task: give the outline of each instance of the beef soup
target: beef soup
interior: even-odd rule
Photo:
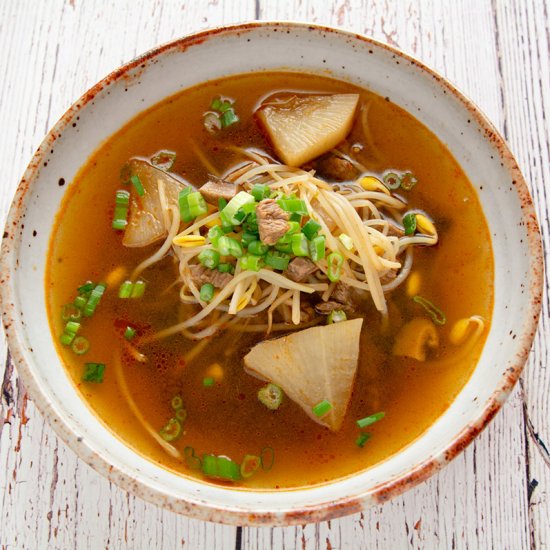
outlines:
[[[389,457],[417,438],[442,414],[467,381],[479,357],[491,319],[493,292],[493,260],[488,230],[474,189],[446,147],[414,117],[384,98],[350,84],[315,75],[279,72],[247,74],[206,83],[172,96],[138,116],[102,145],[73,180],[52,233],[46,282],[51,328],[64,364],[88,404],[111,430],[141,454],[173,471],[210,482],[265,489],[313,485],[351,475]]]

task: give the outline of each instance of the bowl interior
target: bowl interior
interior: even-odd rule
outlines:
[[[448,84],[412,60],[383,45],[339,31],[294,24],[264,24],[226,28],[179,41],[148,54],[104,80],[74,105],[47,137],[29,167],[12,207],[3,244],[2,289],[4,316],[13,356],[34,401],[62,436],[85,461],[117,483],[154,502],[204,519],[240,523],[286,523],[319,520],[357,510],[366,502],[383,499],[424,477],[461,450],[494,414],[511,389],[528,354],[538,315],[541,269],[538,231],[528,192],[509,152],[482,116]],[[221,488],[174,475],[133,452],[104,427],[82,401],[62,367],[49,334],[43,279],[50,231],[65,192],[77,172],[97,146],[145,108],[182,89],[222,76],[266,69],[294,70],[321,73],[358,84],[388,98],[414,115],[444,142],[467,174],[479,196],[490,229],[495,261],[495,300],[492,326],[478,368],[452,405],[426,433],[401,452],[367,471],[337,482],[304,490],[259,492]]]

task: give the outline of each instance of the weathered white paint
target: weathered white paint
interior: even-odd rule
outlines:
[[[0,158],[0,220],[5,215],[14,190],[28,160],[45,133],[73,100],[108,72],[142,51],[181,35],[210,26],[255,18],[308,20],[345,27],[399,46],[445,74],[479,105],[505,134],[534,193],[547,247],[550,243],[548,220],[549,134],[550,91],[548,6],[545,0],[466,0],[389,2],[376,0],[194,1],[85,2],[81,0],[23,1],[0,3],[0,128],[4,129]],[[209,524],[174,515],[126,494],[91,470],[60,442],[32,407],[9,362],[0,366],[2,389],[0,408],[0,545],[4,548],[194,548],[371,548],[550,548],[550,458],[546,449],[550,441],[549,304],[545,299],[542,324],[523,381],[494,422],[470,448],[439,474],[402,497],[357,516],[305,527],[268,529],[239,529]],[[539,483],[529,499],[529,483],[535,478]],[[6,356],[4,339],[0,338],[0,359]]]

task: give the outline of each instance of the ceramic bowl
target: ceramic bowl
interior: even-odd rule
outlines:
[[[20,183],[9,214],[2,245],[0,277],[3,319],[13,360],[34,403],[64,441],[88,464],[118,485],[151,502],[200,519],[250,525],[284,525],[324,520],[359,511],[370,504],[380,503],[427,478],[464,449],[497,412],[515,384],[528,355],[538,321],[542,283],[541,241],[531,198],[515,161],[499,134],[473,104],[444,79],[414,59],[387,45],[344,31],[303,24],[262,22],[233,26],[202,32],[157,48],[115,71],[81,97],[51,130],[33,158]],[[187,87],[226,75],[270,69],[294,70],[326,74],[363,86],[389,99],[416,116],[445,143],[467,174],[478,193],[490,230],[495,261],[495,296],[492,326],[479,362],[471,378],[450,407],[421,437],[397,454],[367,470],[339,481],[304,489],[272,491],[254,491],[215,486],[169,472],[137,454],[108,430],[83,402],[60,362],[49,333],[44,286],[47,247],[54,218],[76,172],[102,142],[142,110]]]

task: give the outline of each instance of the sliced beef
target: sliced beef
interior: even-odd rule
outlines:
[[[318,268],[310,259],[303,257],[296,257],[291,260],[284,274],[286,276],[295,282],[301,283],[306,280],[308,276],[315,272]]]
[[[321,157],[314,163],[314,167],[320,176],[331,181],[349,181],[357,179],[359,172],[353,164],[348,160],[331,153],[330,153]]]
[[[223,273],[216,270],[207,268],[201,265],[191,265],[190,267],[191,275],[193,282],[200,288],[203,284],[210,283],[217,288],[223,288],[232,280],[233,276],[228,273]]]
[[[347,312],[353,312],[353,307],[334,301],[330,300],[326,302],[320,302],[314,306],[316,312],[322,315],[329,315],[332,311],[339,310]]]
[[[268,245],[273,245],[288,231],[289,227],[288,221],[290,216],[288,212],[284,211],[277,203],[274,199],[265,199],[260,202],[256,208],[256,213],[260,237],[261,241]]]
[[[199,190],[205,200],[209,203],[217,206],[220,198],[224,199],[228,201],[232,199],[236,195],[239,190],[238,186],[231,182],[229,182],[220,178],[216,178],[210,180],[203,185]]]

